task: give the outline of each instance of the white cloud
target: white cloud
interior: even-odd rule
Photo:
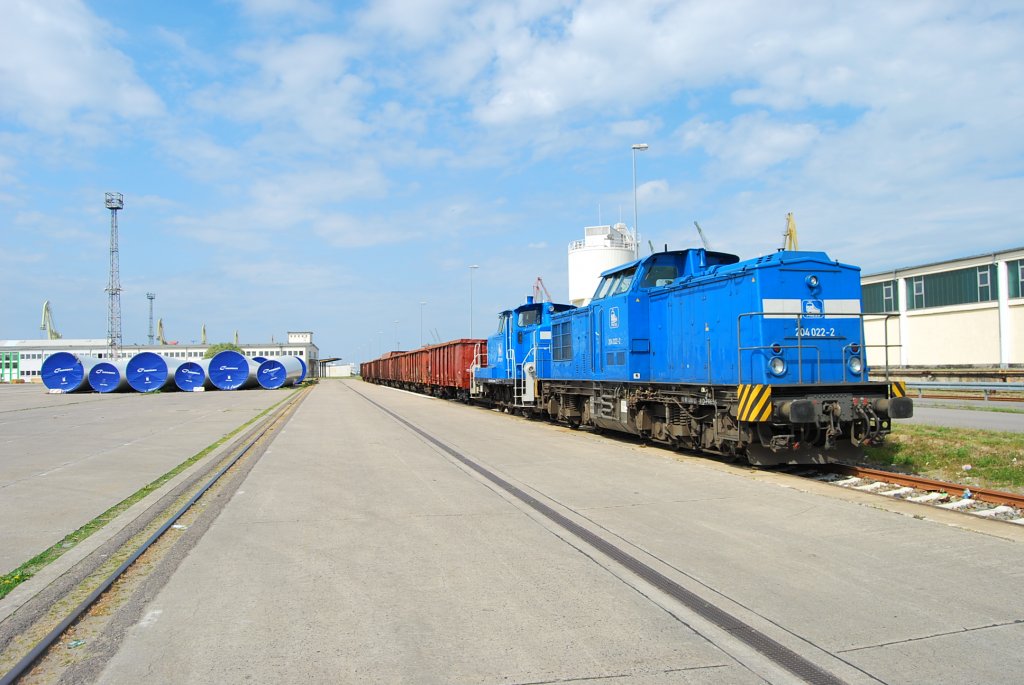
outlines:
[[[296,245],[307,239],[323,238],[340,246],[366,245],[393,241],[388,237],[375,236],[373,227],[363,229],[367,235],[359,237],[344,219],[344,213],[337,208],[359,200],[369,200],[382,197],[387,189],[387,182],[372,162],[365,161],[347,168],[309,166],[300,171],[261,176],[251,180],[244,201],[207,216],[180,215],[171,219],[171,224],[182,233],[202,242],[250,252],[267,248],[280,240],[292,240]]]
[[[6,203],[15,201],[15,197],[10,191],[16,183],[16,176],[14,172],[16,166],[16,162],[13,158],[0,154],[0,203]]]
[[[420,238],[419,228],[413,225],[394,225],[394,220],[386,217],[372,216],[357,218],[347,214],[335,213],[328,213],[317,219],[312,225],[316,237],[333,247],[346,249],[363,248],[377,245],[392,244]]]
[[[96,123],[117,118],[155,117],[163,112],[162,100],[135,74],[131,61],[121,52],[110,46],[105,38],[116,29],[96,18],[79,0],[55,0],[46,4],[27,0],[14,0],[3,5],[3,20],[0,24],[0,45],[4,46],[0,61],[0,109],[14,116],[27,126],[46,131],[68,131],[70,123],[84,119]]]
[[[731,177],[754,176],[777,164],[801,157],[813,146],[820,136],[818,127],[808,123],[794,124],[772,121],[766,111],[740,116],[727,123],[721,122],[708,123],[700,117],[689,120],[676,133],[682,138],[683,149],[701,148],[717,162],[715,169],[720,175]]]
[[[373,3],[361,14],[359,22],[362,27],[369,30],[383,32],[406,43],[417,47],[443,40],[451,26],[457,19],[456,12],[474,4],[469,0],[419,0],[415,2],[408,2],[404,0],[379,0]]]
[[[475,113],[487,124],[510,124],[562,116],[591,116],[596,108],[628,112],[689,90],[732,83],[736,104],[759,104],[781,110],[814,105],[880,109],[931,106],[940,113],[965,110],[980,113],[996,98],[1020,93],[1021,73],[1018,47],[1022,21],[1020,12],[1005,4],[966,6],[949,2],[863,3],[840,6],[809,3],[720,2],[709,0],[682,3],[638,0],[630,3],[583,1],[565,15],[551,13],[562,22],[550,33],[510,31],[496,44],[493,71]]]
[[[652,137],[661,127],[661,121],[656,119],[636,119],[610,122],[609,131],[611,135],[617,138],[629,138],[638,140]]]
[[[355,51],[353,44],[340,36],[321,34],[307,34],[287,43],[274,41],[268,44],[251,45],[237,52],[241,60],[256,67],[257,73],[240,87],[212,87],[199,92],[194,99],[197,107],[212,110],[231,120],[256,123],[266,131],[296,130],[302,134],[302,142],[298,144],[305,149],[323,145],[354,144],[370,131],[361,120],[362,100],[369,92],[367,84],[348,68]]]
[[[324,3],[313,0],[235,0],[243,14],[254,18],[265,19],[279,19],[283,18],[292,20],[299,19],[308,21],[325,20],[331,16],[332,12]]]
[[[216,138],[201,131],[193,131],[186,133],[178,133],[166,136],[162,141],[162,148],[165,154],[183,164],[190,174],[206,180],[223,180],[237,175],[248,164],[242,151],[220,143]]]
[[[157,38],[168,46],[179,55],[179,61],[181,66],[207,73],[215,73],[219,66],[216,59],[211,55],[204,52],[191,45],[184,34],[162,27],[155,27],[155,33]]]

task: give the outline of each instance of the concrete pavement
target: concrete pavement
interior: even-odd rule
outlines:
[[[1024,407],[1021,403],[950,400],[915,399],[915,416],[910,419],[897,421],[897,424],[904,422],[915,424],[984,430],[1024,433]],[[992,409],[1004,409],[1008,411],[992,411]]]
[[[102,394],[95,393],[47,394],[40,385],[1,385],[0,394],[0,574],[12,570],[155,479],[286,397],[286,391],[264,391],[142,394],[134,393]]]
[[[1018,543],[877,508],[826,488],[798,489],[777,478],[675,455],[661,450],[363,384],[337,381],[319,385],[269,449],[225,510],[136,624],[98,680],[110,683],[156,680],[164,682],[551,682],[614,677],[617,682],[790,682],[792,676],[486,482],[370,404],[360,394],[374,399],[752,627],[849,682],[1015,682],[1024,665],[1024,605],[1019,594],[1024,548]]]
[[[759,680],[714,646],[530,519],[527,515],[355,394],[339,381],[319,385],[253,470],[247,482],[156,599],[98,680],[107,683],[150,681],[190,683],[279,682],[531,682],[619,675],[631,682],[688,682],[753,683]]]

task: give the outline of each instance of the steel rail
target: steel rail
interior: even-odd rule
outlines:
[[[942,491],[961,497],[966,490],[970,490],[971,498],[989,503],[1013,506],[1024,509],[1024,494],[1020,494],[969,486],[900,473],[843,464],[834,463],[816,467],[822,470],[849,476],[865,478],[928,491]]]
[[[261,440],[310,390],[307,388],[299,392],[268,420],[266,426],[198,491],[183,505],[126,560],[114,571],[67,616],[7,673],[0,680],[0,685],[12,685],[57,641],[62,634],[92,606],[100,596],[104,593],[177,521],[229,470]]]

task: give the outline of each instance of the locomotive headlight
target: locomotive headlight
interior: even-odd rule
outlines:
[[[852,374],[856,375],[860,375],[863,370],[863,363],[860,357],[852,356],[848,362],[848,367]]]
[[[784,359],[780,357],[774,357],[769,360],[768,365],[769,371],[776,376],[782,376],[785,372],[786,368],[786,364]]]
[[[805,281],[808,287],[813,290],[818,288],[820,284],[819,278],[816,275],[812,274],[806,277]]]

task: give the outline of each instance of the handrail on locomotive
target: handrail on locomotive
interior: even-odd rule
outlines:
[[[859,319],[859,340],[844,345],[843,382],[848,382],[847,376],[846,351],[855,353],[859,350],[865,350],[865,369],[864,378],[867,379],[866,349],[885,348],[884,378],[887,382],[890,378],[889,357],[889,348],[902,348],[902,343],[888,343],[888,319],[899,316],[894,314],[881,315],[849,312],[807,316],[798,312],[761,311],[742,313],[737,318],[737,383],[743,383],[743,351],[782,349],[797,349],[797,384],[803,384],[803,353],[805,349],[814,350],[817,356],[815,380],[811,381],[816,384],[822,383],[821,362],[821,351],[818,347],[803,344],[804,339],[819,340],[824,338],[804,335],[802,321],[805,317],[815,319],[845,317]],[[748,318],[752,320],[756,317],[796,318],[795,345],[782,345],[776,342],[770,345],[742,346],[743,319]],[[884,319],[886,323],[884,327],[884,344],[865,344],[864,319],[869,316],[878,319]],[[823,339],[834,340],[843,336],[833,336]]]

